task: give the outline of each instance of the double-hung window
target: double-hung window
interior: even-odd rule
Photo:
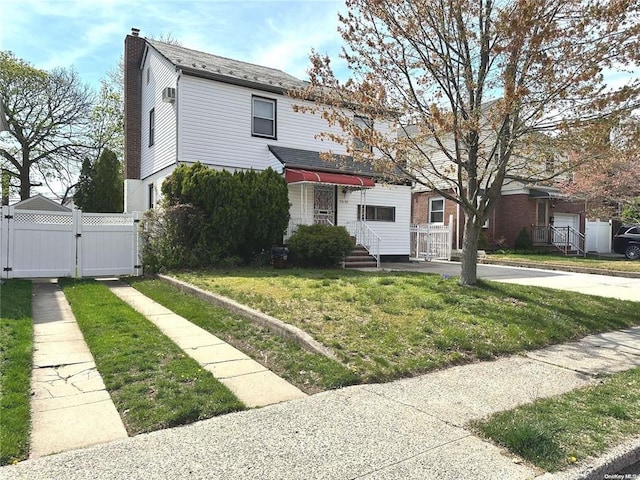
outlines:
[[[255,136],[271,138],[276,138],[276,101],[277,100],[254,96],[252,99],[252,135]]]
[[[439,197],[437,198],[431,198],[429,201],[429,223],[444,223],[444,198]]]

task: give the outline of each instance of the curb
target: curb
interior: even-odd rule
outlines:
[[[617,479],[621,480],[625,479],[640,478],[640,475],[634,474],[618,474],[618,472],[635,463],[640,462],[640,437],[631,441],[613,448],[602,455],[589,461],[588,465],[576,468],[568,471],[555,473],[554,474],[548,473],[538,478],[541,480],[590,480]]]
[[[226,297],[212,293],[190,284],[159,273],[156,277],[178,288],[182,291],[193,295],[202,300],[206,301],[210,304],[224,308],[268,329],[272,332],[283,337],[293,340],[303,347],[306,351],[322,355],[333,360],[338,360],[334,352],[317,341],[307,333],[297,327],[293,326],[259,311],[248,307]]]
[[[499,265],[528,268],[533,268],[556,271],[563,271],[577,273],[595,274],[618,277],[635,278],[640,278],[640,272],[627,272],[575,266],[575,267],[565,265],[551,264],[541,264],[532,262],[511,260],[493,260],[489,258],[486,258],[478,261],[478,264]]]

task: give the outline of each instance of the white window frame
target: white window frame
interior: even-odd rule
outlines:
[[[277,137],[277,101],[274,99],[257,96],[252,96],[252,109],[251,128],[251,132],[252,136],[276,139]],[[260,102],[270,104],[272,107],[272,118],[261,116],[256,115],[255,108],[256,102]],[[267,120],[272,122],[272,133],[268,134],[257,132],[256,133],[255,122],[256,119]]]
[[[429,198],[428,221],[429,224],[433,224],[444,225],[445,213],[445,201],[444,197],[433,197]],[[442,221],[432,222],[432,213],[438,213],[439,211],[442,215]],[[442,201],[442,210],[433,210],[433,203],[438,201]]]

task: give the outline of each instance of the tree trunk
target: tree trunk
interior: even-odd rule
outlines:
[[[475,218],[467,218],[464,227],[464,235],[462,247],[461,264],[461,271],[460,284],[464,286],[471,286],[477,284],[477,267],[478,249],[479,237],[482,226],[477,223]]]
[[[23,146],[22,159],[22,164],[19,169],[20,193],[20,200],[25,200],[30,198],[31,185],[30,174],[31,164],[29,160],[29,157],[31,150]]]

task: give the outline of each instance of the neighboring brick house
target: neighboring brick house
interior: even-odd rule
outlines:
[[[271,167],[283,175],[289,185],[292,220],[300,224],[330,223],[360,230],[362,222],[380,238],[380,256],[408,259],[411,209],[411,186],[383,184],[379,177],[365,165],[352,163],[344,145],[318,138],[322,131],[340,135],[339,127],[330,127],[320,114],[295,112],[293,106],[308,103],[291,97],[286,93],[293,89],[304,89],[309,84],[279,70],[238,61],[141,37],[136,28],[125,39],[125,211],[142,211],[155,206],[159,199],[162,181],[180,164],[202,163],[213,169],[241,170],[246,169],[263,170]],[[327,161],[321,152],[334,152],[334,161]]]
[[[490,213],[484,228],[490,247],[513,248],[518,235],[523,228],[530,232],[535,246],[543,248],[561,244],[560,233],[553,232],[575,231],[584,234],[586,217],[583,202],[574,202],[563,196],[557,188],[506,181],[501,195]],[[453,224],[454,233],[452,243],[454,249],[461,247],[464,227],[464,214],[453,201],[447,200],[435,192],[415,189],[412,198],[412,224],[436,223]],[[585,246],[577,244],[573,246]]]

